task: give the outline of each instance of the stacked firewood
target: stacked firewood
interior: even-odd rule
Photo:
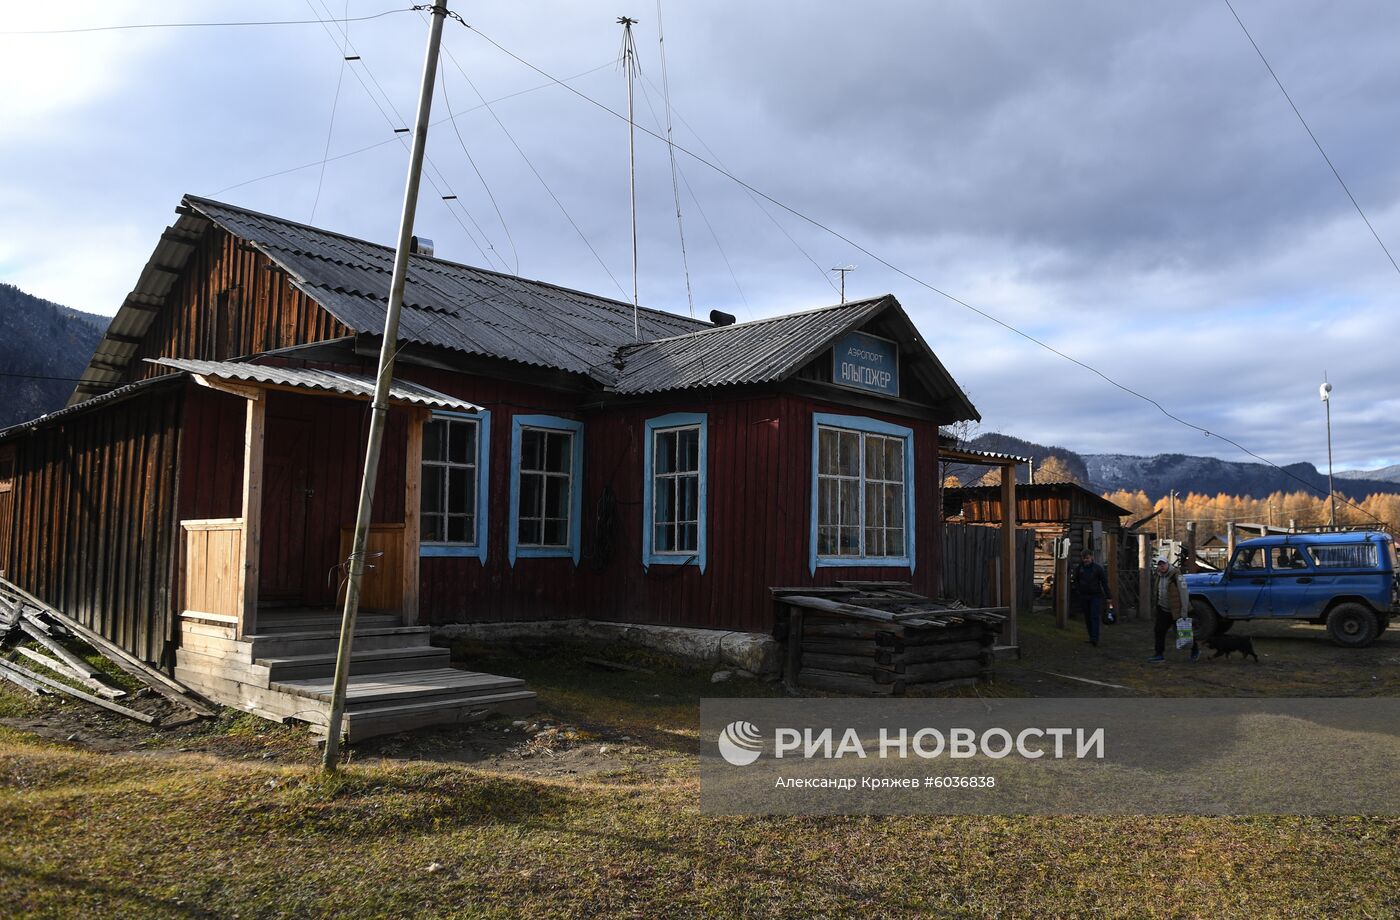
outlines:
[[[910,591],[907,583],[883,582],[838,582],[836,588],[774,588],[773,593],[776,609],[775,637],[785,644],[784,681],[790,690],[800,687],[867,696],[905,695],[910,692],[970,685],[990,678],[995,640],[1006,618],[1006,608],[969,608],[954,600],[933,600]]]

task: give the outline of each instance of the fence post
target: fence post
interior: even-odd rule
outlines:
[[[1138,538],[1138,602],[1137,618],[1141,618],[1145,616],[1150,607],[1151,560],[1149,550],[1149,540],[1147,534],[1139,533]]]

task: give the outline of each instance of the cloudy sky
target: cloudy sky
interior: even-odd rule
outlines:
[[[1326,461],[1319,383],[1325,370],[1335,386],[1334,423],[1339,469],[1400,463],[1400,276],[1362,221],[1221,0],[1176,3],[965,0],[924,3],[665,3],[662,8],[675,140],[895,266],[1008,322],[1278,462]],[[0,39],[0,280],[86,311],[114,313],[186,191],[388,243],[395,235],[407,151],[391,130],[411,119],[426,32],[419,13],[398,12],[348,26],[351,64],[343,64],[340,25],[138,30]],[[639,19],[638,124],[664,131],[656,1],[478,2],[460,8],[480,36],[449,22],[444,86],[437,93],[419,232],[436,240],[438,255],[623,298],[631,287],[625,124],[496,49],[481,34],[615,110],[625,108],[618,14]],[[746,320],[835,302],[829,267],[853,264],[849,294],[896,293],[983,415],[983,428],[1091,452],[1183,452],[1247,459],[1227,445],[1172,423],[1147,404],[886,267],[844,241],[766,202],[696,160],[677,154],[694,311],[721,308]],[[1233,2],[1381,237],[1400,257],[1400,7],[1391,2]],[[390,0],[196,1],[5,4],[0,31],[156,22],[359,17],[407,6]],[[685,313],[689,308],[666,145],[640,133],[637,142],[642,301]]]

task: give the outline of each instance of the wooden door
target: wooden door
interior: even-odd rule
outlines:
[[[304,602],[309,588],[307,533],[308,509],[314,495],[311,468],[313,422],[309,414],[273,414],[270,410],[266,420],[264,455],[263,512],[261,531],[260,599],[274,603]]]

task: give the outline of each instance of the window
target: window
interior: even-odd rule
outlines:
[[[1378,554],[1375,542],[1353,544],[1315,545],[1307,547],[1316,565],[1321,568],[1364,569],[1373,569],[1378,567]]]
[[[704,414],[677,413],[648,420],[646,424],[643,517],[643,564],[697,564],[702,572],[706,565],[707,447],[707,420]]]
[[[547,416],[516,416],[513,421],[510,556],[512,565],[517,557],[571,557],[578,562],[581,503],[582,426],[580,422]]]
[[[489,412],[482,412],[479,416],[436,413],[423,427],[420,517],[420,556],[472,556],[485,560],[488,470],[489,462]]]
[[[811,547],[811,568],[822,566],[884,565],[913,567],[913,434],[911,429],[867,418],[817,414],[814,418],[813,468],[814,472]]]
[[[1263,571],[1267,565],[1267,550],[1256,547],[1238,550],[1232,568],[1241,571]]]

